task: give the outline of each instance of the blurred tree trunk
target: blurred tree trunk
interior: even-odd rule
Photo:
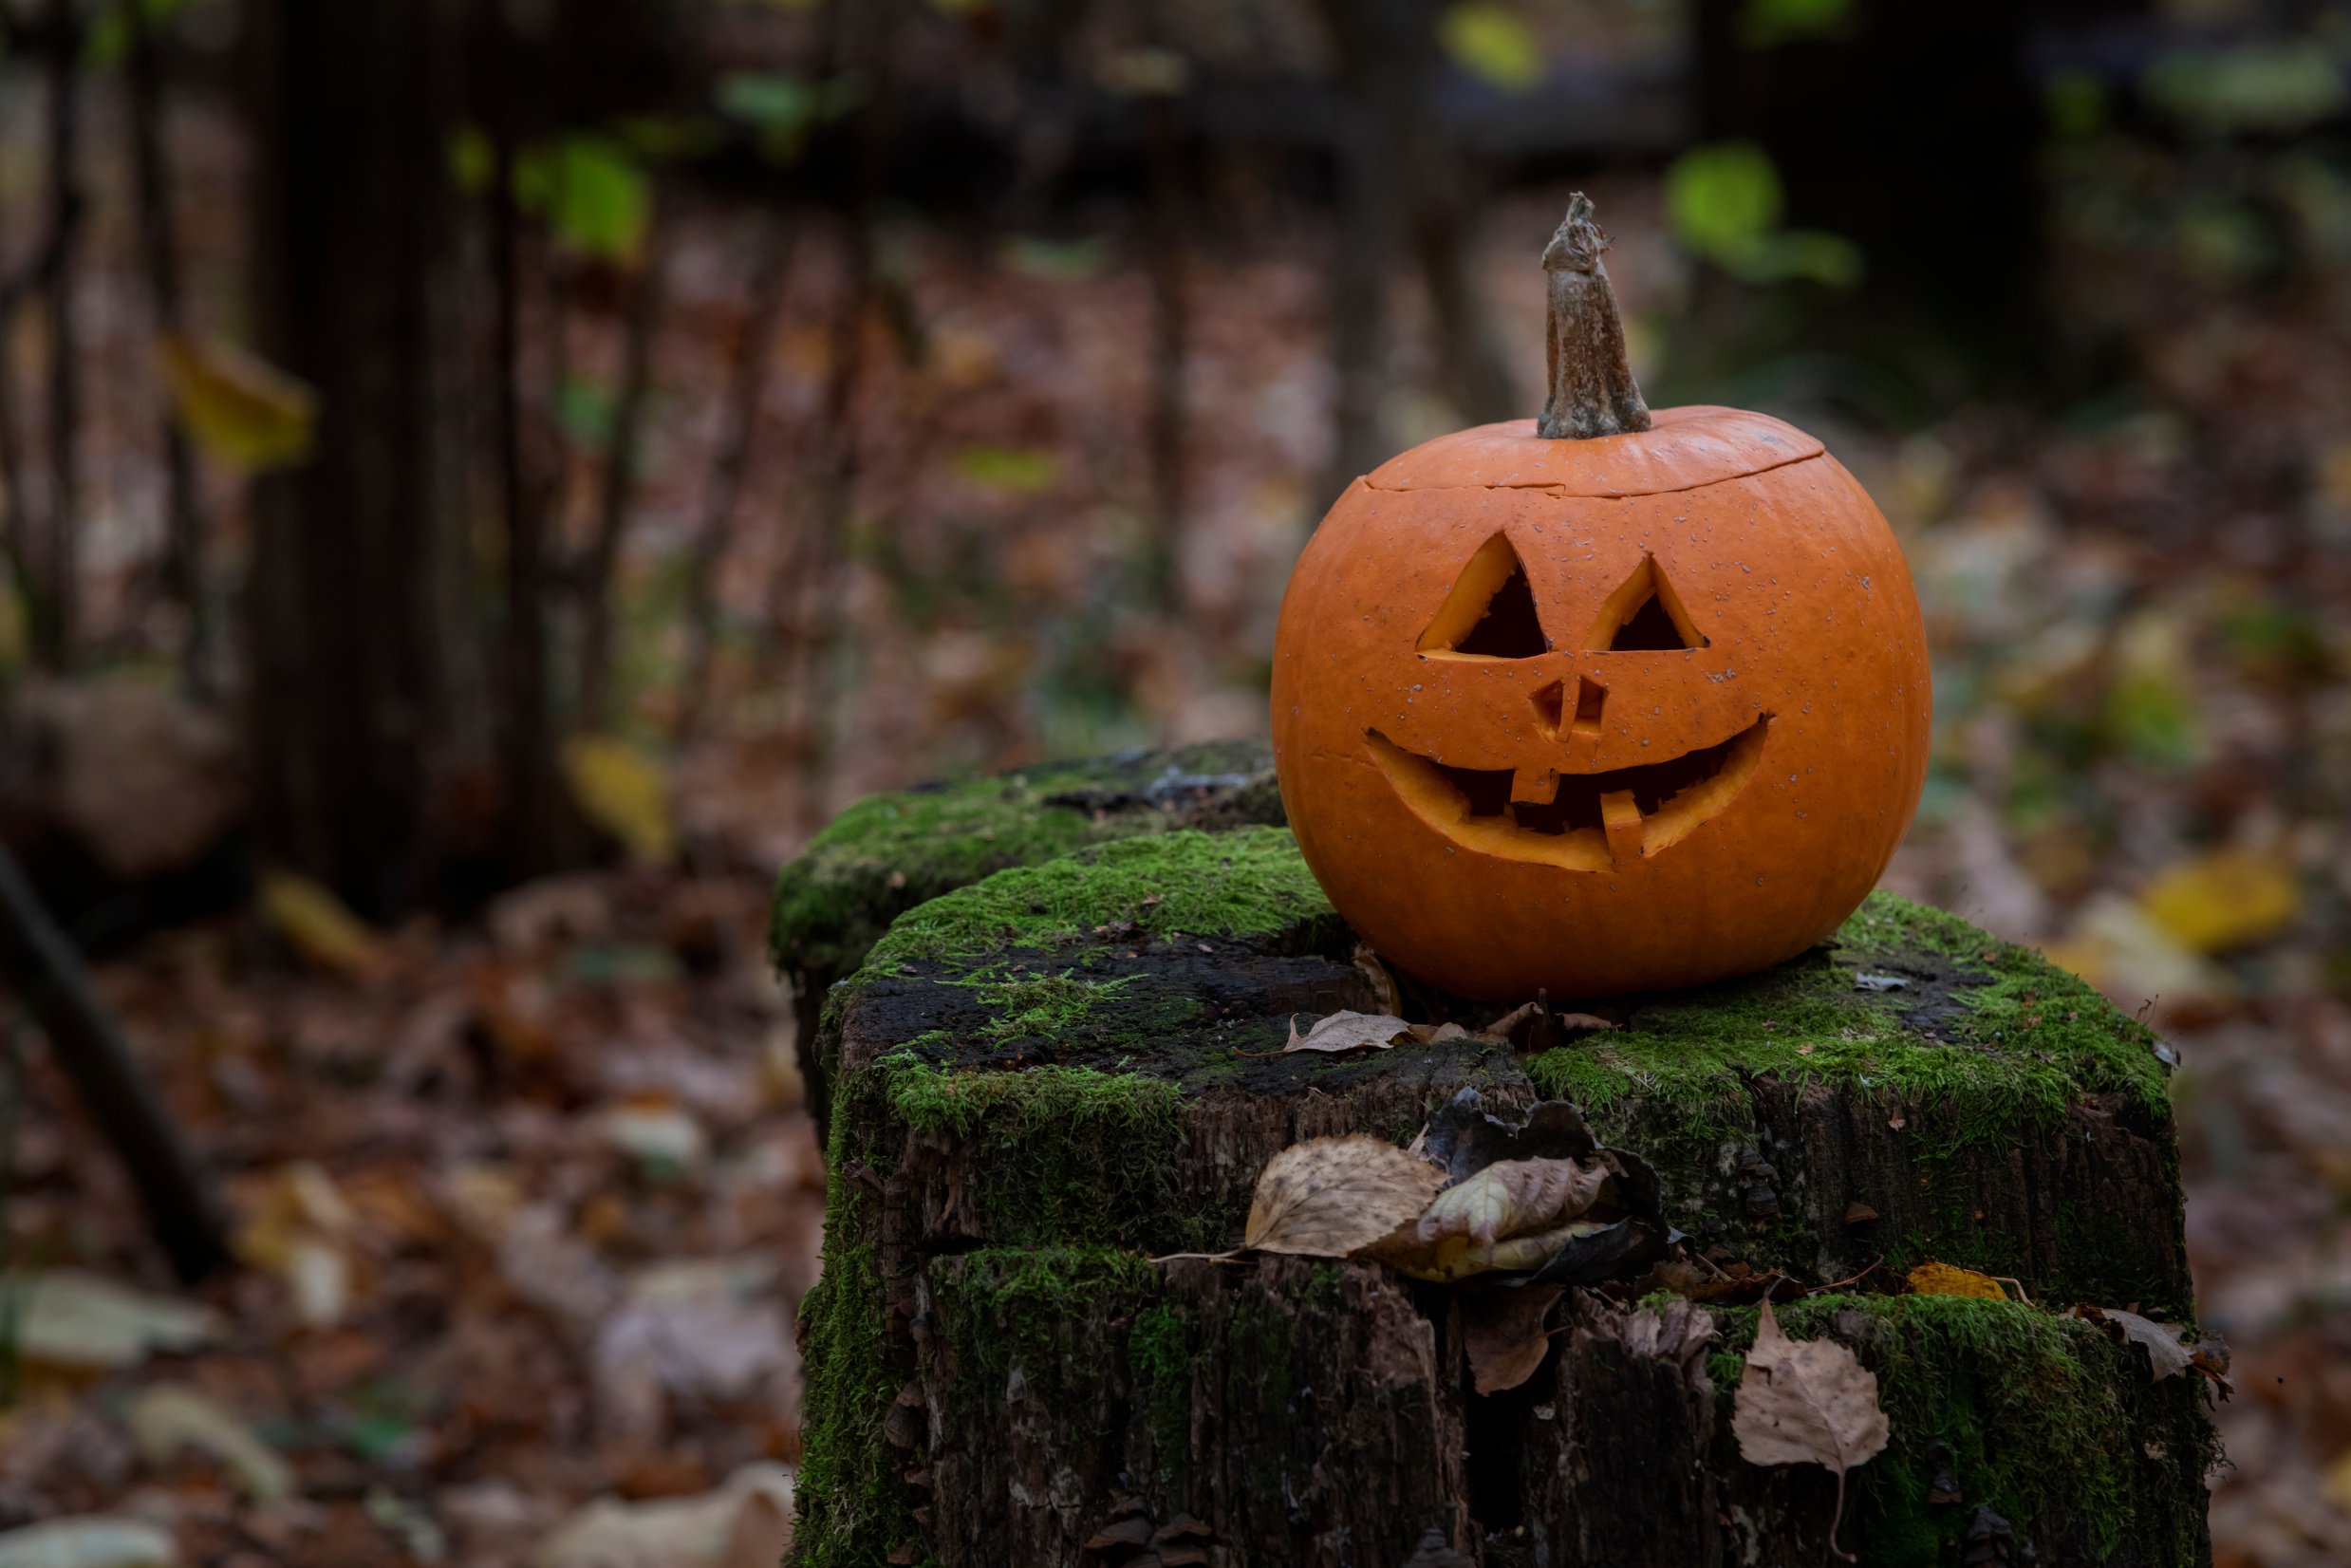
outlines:
[[[255,486],[255,532],[246,597],[257,818],[271,853],[328,882],[364,913],[384,918],[429,892],[450,850],[431,810],[445,735],[463,732],[450,712],[434,593],[452,579],[440,565],[461,537],[437,502],[443,496],[432,301],[449,237],[443,145],[441,6],[423,0],[253,0],[247,9],[252,84],[255,309],[262,352],[318,389],[321,412],[313,460]]]
[[[1429,290],[1446,394],[1464,418],[1480,422],[1510,417],[1516,390],[1499,356],[1469,268],[1474,231],[1464,196],[1462,161],[1445,139],[1431,96],[1440,56],[1435,34],[1439,0],[1324,0],[1323,12],[1336,50],[1348,113],[1338,140],[1339,211],[1330,293],[1335,434],[1326,494],[1334,494],[1391,454],[1381,429],[1382,371],[1390,347],[1386,289],[1409,248]]]

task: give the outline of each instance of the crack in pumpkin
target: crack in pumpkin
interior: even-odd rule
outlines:
[[[1766,714],[1725,741],[1664,760],[1603,772],[1549,774],[1548,770],[1479,770],[1449,765],[1400,747],[1374,729],[1366,731],[1369,753],[1405,804],[1427,825],[1457,845],[1505,859],[1545,863],[1565,868],[1596,870],[1672,846],[1729,805],[1757,772],[1772,715]],[[1554,779],[1558,786],[1552,799],[1529,798],[1549,790]],[[1529,790],[1530,776],[1540,781],[1539,789]]]

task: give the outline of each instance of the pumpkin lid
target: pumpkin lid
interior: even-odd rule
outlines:
[[[1551,439],[1537,436],[1535,420],[1521,420],[1483,425],[1432,439],[1389,460],[1364,478],[1371,488],[1396,491],[1485,487],[1547,489],[1567,496],[1618,497],[1675,492],[1744,477],[1819,455],[1821,442],[1780,420],[1759,413],[1720,406],[1693,405],[1651,411],[1651,429],[1576,439]]]

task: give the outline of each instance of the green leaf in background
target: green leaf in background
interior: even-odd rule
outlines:
[[[1032,450],[987,445],[975,445],[963,448],[955,458],[957,472],[971,481],[999,489],[1027,494],[1040,493],[1052,487],[1057,478],[1057,464],[1049,454]]]
[[[1677,240],[1702,257],[1717,260],[1749,248],[1781,224],[1785,201],[1777,170],[1763,148],[1745,140],[1699,145],[1683,153],[1668,168],[1664,181],[1668,222]]]
[[[1540,44],[1524,20],[1510,8],[1494,0],[1457,0],[1444,11],[1438,22],[1438,40],[1450,59],[1460,67],[1505,93],[1524,93],[1540,84],[1549,69]]]
[[[825,83],[813,82],[784,71],[733,71],[719,77],[713,91],[714,103],[719,113],[759,131],[762,155],[778,161],[791,161],[799,157],[811,130],[820,122],[840,118],[864,102],[865,86],[857,77],[845,75]]]
[[[1846,30],[1853,17],[1853,0],[1747,0],[1736,23],[1740,46],[1751,49],[1762,49],[1802,39],[1838,36]]]
[[[700,118],[679,115],[647,115],[624,116],[611,121],[611,128],[625,145],[640,158],[656,162],[691,157],[708,151],[717,141],[716,130]]]
[[[1758,285],[1806,280],[1838,289],[1850,289],[1862,279],[1865,260],[1857,245],[1841,236],[1819,230],[1784,229],[1766,234],[1740,252],[1721,258],[1726,269],[1744,281]]]
[[[128,56],[133,37],[126,7],[110,6],[92,21],[84,37],[82,65],[86,70],[98,71],[115,68]],[[139,0],[150,35],[159,41],[169,26],[186,8],[187,0]]]
[[[561,244],[584,254],[614,262],[633,261],[640,250],[650,218],[652,183],[641,161],[618,139],[600,133],[579,133],[527,151],[515,161],[515,198],[525,211],[545,215]]]
[[[2045,112],[2052,134],[2062,140],[2081,140],[2105,128],[2109,114],[2108,92],[2103,83],[2095,76],[2080,71],[2062,71],[2052,74],[2043,84],[2043,92]]]
[[[1839,289],[1852,287],[1861,277],[1864,260],[1858,249],[1843,237],[1819,231],[1783,229],[1784,197],[1779,176],[1766,152],[1751,142],[1734,141],[1701,145],[1683,153],[1666,171],[1665,196],[1669,225],[1678,241],[1693,253],[1719,266],[1744,281],[1759,285],[1801,280]]]
[[[601,454],[609,446],[614,423],[616,400],[611,390],[598,383],[576,376],[568,378],[556,388],[551,401],[553,418],[558,428],[569,440],[583,449]]]
[[[2155,105],[2183,122],[2219,137],[2244,133],[2291,134],[2341,112],[2351,101],[2341,67],[2331,52],[2314,40],[2185,50],[2166,56],[2148,68],[2141,84]]]
[[[491,139],[480,127],[468,125],[453,132],[447,141],[445,155],[452,181],[460,194],[470,197],[479,196],[489,190],[494,176],[495,154]]]
[[[1047,281],[1065,282],[1084,281],[1098,275],[1109,261],[1109,242],[1104,236],[1090,236],[1073,240],[1058,241],[1034,236],[1016,235],[1006,239],[999,248],[999,259],[1008,270],[1019,274]]]

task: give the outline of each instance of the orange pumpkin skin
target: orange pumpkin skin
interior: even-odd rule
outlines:
[[[1428,441],[1352,484],[1326,515],[1293,573],[1281,608],[1272,679],[1272,732],[1283,801],[1305,858],[1340,913],[1389,961],[1444,990],[1494,1000],[1583,998],[1692,984],[1770,966],[1829,935],[1873,887],[1909,827],[1927,770],[1931,697],[1924,626],[1905,559],[1863,488],[1811,438],[1762,414],[1694,406],[1655,412],[1652,430],[1577,440],[1539,439],[1530,420],[1486,426]],[[1531,630],[1508,572],[1514,553],[1539,631]]]

